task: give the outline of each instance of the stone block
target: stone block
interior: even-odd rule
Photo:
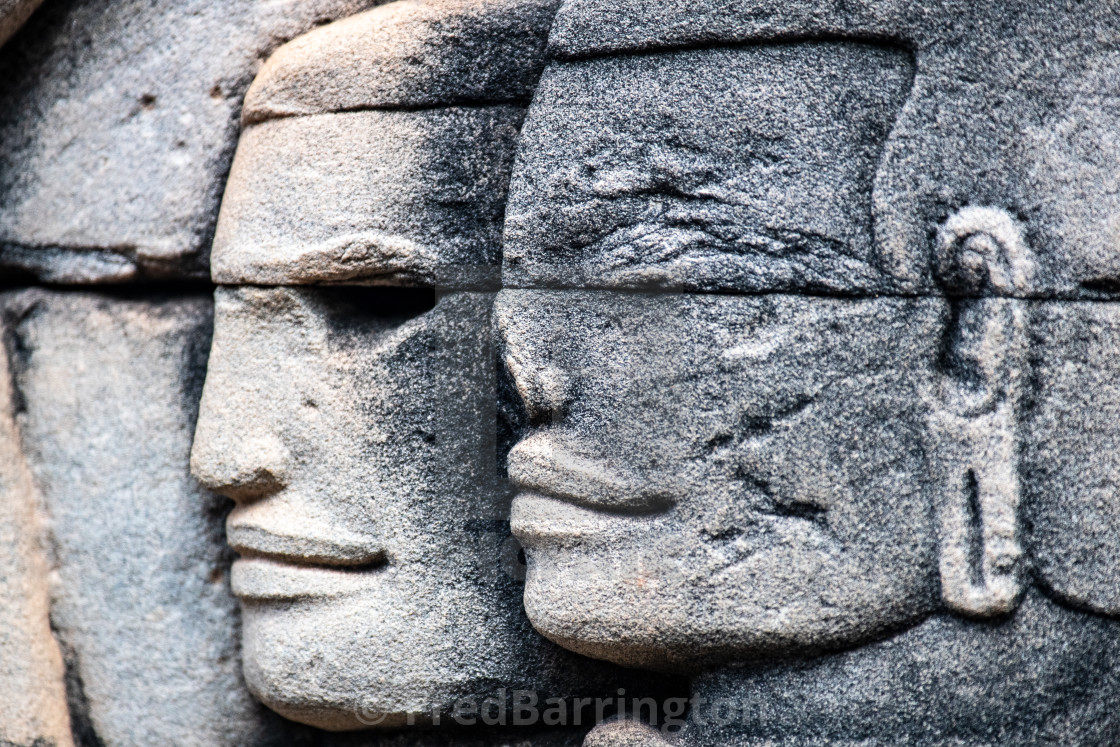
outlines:
[[[688,672],[728,661],[776,656],[802,656],[854,645],[914,624],[939,607],[938,530],[933,509],[944,493],[929,467],[927,425],[940,375],[938,352],[948,309],[937,299],[829,299],[792,296],[654,295],[600,291],[502,290],[496,312],[513,389],[526,408],[518,442],[507,455],[510,478],[519,491],[512,505],[512,526],[528,555],[525,608],[539,631],[573,650],[628,666]]]
[[[242,119],[249,124],[277,117],[370,109],[429,107],[481,103],[528,103],[544,63],[544,48],[558,0],[415,0],[389,3],[304,34],[279,49],[264,66],[247,95]]]
[[[915,68],[913,83],[877,165],[872,208],[879,268],[899,280],[909,292],[928,292],[937,284],[930,273],[930,234],[950,214],[968,205],[987,205],[1005,210],[1021,219],[1043,270],[1027,294],[1035,297],[1114,298],[1120,291],[1120,253],[1115,252],[1120,229],[1120,150],[1116,141],[1120,126],[1117,89],[1120,84],[1120,21],[1110,0],[1083,3],[991,2],[960,3],[953,0],[846,2],[842,0],[775,2],[756,0],[736,2],[668,0],[652,4],[639,1],[566,0],[559,9],[550,40],[550,52],[561,60],[579,60],[617,54],[619,68],[643,69],[642,54],[672,50],[719,47],[744,50],[787,44],[792,39],[872,39],[887,48],[910,51]],[[673,96],[651,90],[649,96],[671,112],[680,106]],[[747,116],[757,107],[748,103]]]
[[[262,61],[275,47],[318,24],[368,8],[375,0],[232,0],[228,2],[161,0],[60,0],[37,12],[18,38],[0,52],[0,236],[0,271],[45,281],[67,283],[128,282],[152,278],[206,278],[208,254],[226,176],[236,143],[242,99]]]
[[[0,294],[0,744],[22,745],[45,744],[67,747],[72,744],[61,653],[50,628],[48,566],[44,533],[46,529],[28,466],[24,458],[16,416],[23,403],[12,388],[13,373],[6,348],[15,340],[7,326],[12,322],[3,311],[11,294]]]
[[[250,126],[242,135],[226,191],[213,250],[212,275],[218,283],[295,284],[342,282],[484,288],[497,286],[500,271],[502,222],[507,188],[523,107],[501,105],[477,107],[445,107],[412,111],[364,111],[285,118]]]
[[[236,604],[229,587],[229,556],[221,528],[227,502],[201,489],[189,473],[188,458],[210,336],[211,302],[206,296],[187,295],[158,299],[33,289],[15,298],[16,386],[25,408],[21,420],[27,459],[49,518],[55,578],[51,619],[67,655],[75,731],[106,745],[165,744],[250,745],[271,743],[278,720],[252,699],[241,678]]]
[[[912,59],[900,50],[846,42],[811,42],[601,58],[548,67],[525,124],[507,210],[504,281],[507,286],[657,287],[709,291],[765,291],[863,293],[892,290],[897,284],[878,265],[873,243],[872,190],[884,145],[908,94],[912,77]]]

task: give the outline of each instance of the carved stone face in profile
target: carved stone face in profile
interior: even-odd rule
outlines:
[[[509,474],[521,490],[513,506],[513,527],[531,557],[526,606],[537,628],[576,651],[639,666],[687,668],[737,652],[760,655],[841,647],[916,620],[934,608],[938,594],[936,534],[925,483],[923,403],[931,387],[943,307],[928,300],[849,301],[789,296],[646,295],[593,291],[503,291],[498,311],[510,370],[534,424],[509,455]]]
[[[494,374],[488,337],[506,181],[523,108],[509,103],[480,107],[474,79],[447,77],[481,47],[520,62],[502,78],[488,77],[482,93],[499,100],[528,98],[549,15],[548,4],[494,3],[495,17],[480,3],[386,5],[314,32],[278,52],[258,78],[246,102],[246,122],[225,196],[213,258],[216,293],[214,338],[192,458],[192,470],[205,484],[236,501],[227,523],[229,543],[241,556],[233,566],[232,587],[242,603],[245,673],[250,689],[268,705],[289,718],[332,729],[399,725],[452,709],[460,698],[493,698],[500,687],[564,695],[603,685],[605,672],[535,635],[520,607],[517,548],[508,531],[509,492],[497,475],[494,439]],[[477,105],[456,108],[457,94]]]
[[[561,684],[560,663],[519,617],[516,548],[511,549],[504,521],[509,497],[497,480],[492,454],[493,378],[487,353],[491,294],[466,292],[436,296],[430,291],[373,288],[231,287],[217,291],[214,340],[193,457],[194,469],[207,484],[236,500],[226,525],[229,544],[242,556],[233,566],[232,588],[242,603],[245,679],[262,700],[288,717],[329,728],[355,728],[367,723],[398,724],[405,715],[449,709],[459,697],[487,697],[490,682],[532,683],[545,688]],[[542,671],[523,673],[525,662],[543,657]],[[549,665],[556,666],[557,681],[548,682]]]
[[[856,645],[912,625],[945,604],[981,616],[1011,609],[1017,598],[1016,490],[999,469],[1014,450],[1009,371],[1019,329],[1014,302],[951,302],[943,298],[890,296],[896,280],[876,263],[871,221],[873,180],[888,133],[909,92],[912,60],[901,51],[849,43],[809,42],[596,59],[555,65],[546,71],[524,130],[507,216],[504,285],[497,311],[509,380],[524,408],[521,439],[508,454],[509,475],[520,491],[513,504],[513,526],[530,559],[525,605],[537,629],[572,650],[630,665],[686,670],[751,658],[812,654]],[[961,244],[980,252],[981,287],[1020,288],[995,267],[1015,260],[969,244],[972,231],[991,236],[981,246],[1019,246],[1016,225],[1002,213],[978,210],[946,228],[943,243],[951,265]]]

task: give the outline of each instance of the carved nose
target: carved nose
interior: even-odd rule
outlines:
[[[206,488],[227,496],[240,503],[256,500],[278,492],[286,486],[288,478],[287,469],[290,454],[278,437],[270,434],[247,436],[234,427],[218,430],[219,425],[212,422],[203,411],[200,415],[191,456],[191,471]]]
[[[566,412],[570,400],[572,384],[570,376],[559,368],[524,361],[514,354],[508,354],[505,363],[532,424],[541,424],[555,422],[562,418]]]

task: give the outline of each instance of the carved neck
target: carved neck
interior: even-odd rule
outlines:
[[[696,677],[692,683],[693,703],[684,728],[668,741],[681,747],[745,747],[749,745],[805,745],[846,743],[979,745],[1023,742],[1014,735],[1045,734],[1058,727],[1048,723],[1046,714],[1060,711],[1086,713],[1103,712],[1120,689],[1107,664],[1120,649],[1118,623],[1060,607],[1032,590],[1015,613],[995,623],[981,623],[942,614],[894,637],[849,651],[808,661],[716,670]]]

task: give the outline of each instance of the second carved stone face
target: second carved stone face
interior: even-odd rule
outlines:
[[[526,410],[528,429],[508,455],[510,477],[520,489],[513,506],[513,526],[530,559],[526,607],[538,630],[576,651],[630,665],[689,669],[715,660],[835,648],[857,643],[920,619],[939,604],[936,537],[925,453],[926,406],[932,391],[945,306],[936,299],[847,300],[782,296],[642,295],[602,291],[506,291],[500,293],[498,311],[508,371]]]
[[[892,287],[894,280],[876,261],[871,220],[875,169],[913,78],[912,58],[898,49],[851,43],[809,42],[596,58],[549,65],[526,123],[507,211],[504,282],[498,306],[508,369],[528,412],[529,431],[508,455],[510,476],[519,489],[512,522],[530,557],[526,607],[538,630],[576,651],[630,665],[685,670],[716,662],[853,645],[918,620],[938,605],[937,538],[925,478],[923,401],[932,389],[944,307],[937,300],[893,299],[844,300],[782,293],[864,296]],[[650,295],[609,289],[657,290]]]

